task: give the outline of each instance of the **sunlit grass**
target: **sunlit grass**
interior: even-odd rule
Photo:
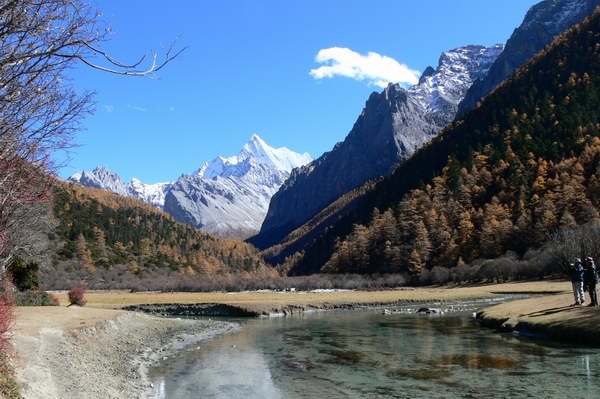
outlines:
[[[471,286],[465,287],[435,287],[374,291],[275,292],[271,291],[257,291],[234,293],[215,292],[211,293],[199,293],[177,292],[170,293],[144,292],[133,293],[126,291],[86,291],[87,307],[106,308],[114,309],[137,304],[183,303],[215,303],[228,304],[255,311],[275,311],[284,306],[305,306],[322,307],[347,305],[390,304],[398,302],[420,302],[461,300],[496,296],[500,293],[520,293],[524,292],[539,293],[562,292],[570,290],[569,282],[545,281],[538,282],[526,282]],[[67,293],[62,291],[58,293],[62,306],[68,305]]]

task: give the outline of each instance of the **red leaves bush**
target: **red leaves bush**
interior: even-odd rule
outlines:
[[[5,353],[8,349],[11,332],[14,320],[12,291],[14,290],[11,281],[7,278],[5,278],[2,284],[2,288],[0,291],[0,351]]]
[[[8,348],[8,345],[10,337],[10,333],[13,323],[14,319],[13,308],[12,304],[8,302],[1,298],[0,303],[0,352],[6,352]]]
[[[73,305],[84,306],[87,302],[87,301],[84,297],[85,292],[85,288],[81,287],[73,287],[68,293],[68,297],[70,304],[69,306]]]
[[[51,292],[50,297],[52,301],[55,305],[56,306],[60,306],[60,302],[59,298],[56,294],[52,293]]]

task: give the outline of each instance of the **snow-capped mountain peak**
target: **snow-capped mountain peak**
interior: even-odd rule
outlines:
[[[190,224],[212,233],[239,238],[245,238],[258,231],[267,211],[270,199],[289,175],[292,169],[303,165],[313,160],[308,153],[300,154],[285,148],[272,148],[257,135],[253,135],[236,155],[229,157],[219,156],[206,163],[193,174],[181,175],[177,182],[146,184],[135,178],[127,184],[115,173],[106,168],[98,167],[91,172],[86,171],[74,174],[68,180],[86,186],[109,190],[125,196],[135,197],[163,209],[182,222]]]
[[[285,147],[277,148],[273,148],[268,145],[258,135],[253,134],[249,142],[245,144],[239,155],[248,154],[259,164],[273,166],[282,171],[289,173],[295,168],[306,164],[312,160],[311,156],[307,153],[300,154],[292,151]]]
[[[458,116],[462,115],[465,111],[472,108],[484,97],[493,91],[501,82],[505,80],[517,69],[523,65],[539,51],[552,41],[554,37],[593,13],[597,6],[600,6],[600,0],[543,0],[532,6],[527,13],[521,25],[515,29],[507,42],[504,50],[490,67],[488,73],[473,83],[459,106]]]
[[[150,184],[146,184],[135,178],[133,178],[129,184],[130,195],[133,196],[160,208],[163,208],[165,200],[166,193],[170,188],[173,183],[171,182]]]
[[[179,220],[213,233],[244,238],[258,231],[267,211],[270,199],[293,170],[313,160],[308,153],[300,154],[285,148],[273,148],[257,135],[253,134],[237,155],[229,157],[219,156],[206,163],[194,174],[181,176],[168,192],[165,201],[165,210]]]
[[[199,176],[208,179],[216,179],[218,176],[223,177],[226,175],[239,174],[235,171],[230,168],[237,166],[242,169],[247,168],[247,163],[249,162],[275,168],[286,173],[290,173],[292,169],[304,165],[312,160],[311,156],[307,153],[301,154],[292,151],[285,147],[277,148],[270,147],[265,141],[256,134],[253,134],[248,142],[243,146],[241,150],[237,155],[229,157],[219,156],[204,164],[196,173]]]
[[[519,29],[530,29],[534,28],[536,24],[543,24],[547,29],[557,30],[557,27],[561,27],[566,24],[571,26],[572,20],[575,15],[578,20],[580,15],[587,15],[586,8],[589,8],[589,1],[585,0],[561,0],[563,1],[546,2],[542,2],[532,6]]]

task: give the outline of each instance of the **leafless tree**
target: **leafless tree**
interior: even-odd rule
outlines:
[[[74,135],[81,130],[82,119],[92,112],[92,93],[77,94],[65,73],[78,62],[105,72],[131,76],[152,76],[184,50],[175,51],[174,44],[164,50],[160,58],[153,52],[130,64],[119,61],[102,50],[102,44],[110,37],[110,31],[102,22],[97,9],[82,0],[0,0],[0,271],[8,264],[17,247],[22,247],[23,232],[16,232],[20,227],[34,220],[39,210],[33,205],[49,199],[53,180],[48,173],[56,169],[51,160],[51,154],[58,150],[65,150],[71,147]]]
[[[549,240],[545,247],[560,264],[563,269],[566,269],[570,263],[573,263],[576,258],[584,259],[585,257],[590,256],[596,260],[600,259],[600,224],[592,223],[572,229],[561,230],[551,235]]]

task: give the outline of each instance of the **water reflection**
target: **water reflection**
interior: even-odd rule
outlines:
[[[160,376],[153,378],[155,389],[154,398],[229,398],[233,399],[264,398],[283,398],[273,382],[269,366],[261,350],[253,346],[254,340],[249,331],[243,331],[233,336],[225,336],[206,347],[199,346],[163,363],[162,367],[172,370],[167,376]]]
[[[435,396],[452,398],[473,397],[561,397],[596,398],[600,379],[600,350],[523,340],[511,335],[501,335],[477,326],[468,314],[437,317],[401,314],[383,315],[372,312],[313,313],[299,317],[247,321],[241,332],[203,343],[199,349],[183,353],[154,369],[152,378],[157,388],[157,396],[176,399],[191,398],[311,398],[316,397],[339,398],[406,398]]]

